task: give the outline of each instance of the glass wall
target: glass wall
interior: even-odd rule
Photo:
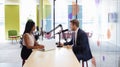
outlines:
[[[44,30],[49,31],[56,27],[60,24],[62,24],[64,30],[65,29],[70,29],[69,26],[69,22],[71,19],[75,19],[75,18],[79,20],[80,24],[80,28],[82,29],[88,34],[89,40],[90,45],[93,56],[93,57],[89,62],[89,66],[94,67],[119,67],[120,65],[120,35],[119,37],[120,33],[119,29],[120,27],[120,17],[119,19],[120,14],[120,10],[119,6],[120,2],[119,0],[54,0],[44,0],[47,2],[49,2],[49,6],[48,5],[43,8],[47,10],[48,12],[43,11],[43,14],[45,14],[45,16],[49,14],[48,18],[46,19],[44,16],[43,22],[43,26]],[[56,33],[60,31],[60,28],[59,28],[54,32]],[[57,34],[55,39],[58,40],[58,37]],[[48,8],[52,9],[48,11]],[[42,2],[44,3],[46,2]]]
[[[120,48],[117,43],[117,24],[119,24],[118,21],[118,10],[117,6],[118,0],[82,0],[83,12],[83,18],[82,29],[83,29],[87,32],[92,33],[92,37],[90,39],[89,37],[91,49],[96,62],[96,63],[93,64],[97,67],[119,67],[117,62],[119,62],[116,57],[118,57],[116,56],[120,54],[118,54],[120,50],[117,50],[117,48]]]
[[[81,22],[80,27],[83,25],[81,25],[82,23],[82,8],[81,3],[76,4],[76,0],[44,0],[43,3],[43,30],[47,31],[48,32],[57,27],[58,27],[55,31],[55,32],[54,31],[52,32],[53,34],[54,32],[56,39],[57,41],[58,39],[58,35],[56,34],[55,34],[55,33],[59,32],[61,29],[59,26],[61,24],[64,30],[65,29],[70,29],[69,25],[69,21],[72,19],[79,18],[77,19]]]
[[[43,29],[47,32],[51,30],[52,28],[53,30],[53,0],[43,0],[42,9],[43,7],[42,11],[43,9],[43,17],[42,15],[43,19]]]

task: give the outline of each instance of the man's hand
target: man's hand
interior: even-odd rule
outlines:
[[[64,44],[62,43],[60,43],[60,46],[64,46]]]
[[[67,45],[67,48],[70,49],[73,47],[71,45]]]

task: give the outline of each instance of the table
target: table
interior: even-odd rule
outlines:
[[[34,50],[33,51],[29,58],[28,57],[28,61],[27,59],[26,62],[23,67],[81,67],[80,64],[74,54],[72,50],[73,49],[69,49],[65,47],[61,47],[63,48],[57,48],[54,50],[43,52],[44,51]]]

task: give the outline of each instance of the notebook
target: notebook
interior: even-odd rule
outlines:
[[[44,45],[44,49],[41,51],[47,51],[54,50],[56,47],[55,39],[45,39],[47,40],[39,41],[39,45],[40,44]]]

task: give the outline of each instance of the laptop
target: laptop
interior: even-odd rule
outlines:
[[[39,41],[39,45],[40,44],[44,45],[44,49],[41,51],[47,51],[54,50],[56,47],[55,39],[46,39],[42,41]]]

